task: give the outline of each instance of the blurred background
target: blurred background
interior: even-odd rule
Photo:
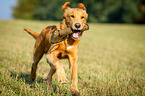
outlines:
[[[68,1],[72,2],[71,3],[70,7],[77,7],[80,2],[86,5],[87,11],[89,15],[88,22],[110,23],[136,23],[141,24],[145,23],[145,0],[8,0],[1,0],[0,3],[0,19],[19,19],[38,20],[43,20],[60,21],[63,14],[63,12],[61,8],[64,3]]]
[[[46,56],[41,60],[37,72],[37,78],[36,83],[32,84],[32,83],[29,79],[32,64],[33,60],[33,49],[35,40],[28,34],[22,29],[28,28],[40,33],[44,27],[52,24],[57,25],[62,19],[63,12],[61,8],[66,1],[70,1],[71,3],[70,7],[77,7],[80,2],[85,4],[89,17],[88,19],[90,27],[89,31],[83,33],[83,36],[79,44],[78,68],[79,68],[78,74],[79,89],[82,96],[145,96],[145,0],[0,0],[0,96],[71,96],[70,87],[71,80],[70,71],[68,64],[68,60],[63,60],[65,72],[68,79],[67,84],[61,85],[57,80],[57,74],[53,78],[53,85],[54,91],[48,90],[46,78],[50,69],[49,65],[46,62]]]

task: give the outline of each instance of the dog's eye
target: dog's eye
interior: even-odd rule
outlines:
[[[80,18],[83,19],[85,17],[83,16]]]
[[[72,18],[74,18],[74,15],[71,15]]]

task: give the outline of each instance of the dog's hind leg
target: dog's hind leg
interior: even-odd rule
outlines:
[[[37,66],[44,53],[44,42],[42,36],[38,37],[40,38],[37,38],[34,49],[33,56],[33,62],[31,71],[30,76],[30,80],[33,81],[35,80],[36,76],[36,74]]]
[[[49,73],[47,77],[47,81],[49,88],[52,88],[52,77],[55,72],[56,72],[56,68],[51,68]]]
[[[42,53],[36,52],[35,51],[33,58],[33,62],[30,75],[30,80],[33,81],[35,80],[36,76],[36,74],[37,66],[39,62],[43,55]]]

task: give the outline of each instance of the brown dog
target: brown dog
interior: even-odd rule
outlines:
[[[78,66],[77,62],[78,56],[78,44],[83,32],[81,31],[85,25],[87,21],[88,15],[86,12],[86,8],[85,7],[81,2],[78,6],[78,8],[72,8],[68,7],[70,4],[70,2],[66,2],[63,6],[62,9],[64,12],[63,19],[61,23],[56,27],[58,31],[59,30],[69,28],[71,27],[73,33],[68,35],[68,38],[59,43],[53,44],[50,41],[52,33],[52,32],[55,28],[55,26],[48,26],[44,28],[40,34],[38,33],[36,33],[28,29],[25,29],[25,32],[26,31],[33,36],[36,40],[35,47],[34,46],[33,61],[32,68],[30,76],[30,78],[33,82],[34,81],[36,77],[36,73],[37,65],[45,52],[46,54],[46,58],[51,68],[47,79],[48,84],[51,88],[52,82],[52,77],[55,72],[57,73],[58,81],[60,81],[62,83],[66,83],[66,77],[64,69],[63,70],[63,65],[60,59],[64,58],[68,58],[70,63],[71,69],[71,91],[73,95],[80,95],[78,88]]]

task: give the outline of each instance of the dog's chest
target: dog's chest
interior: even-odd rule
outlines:
[[[64,49],[62,49],[58,55],[58,58],[67,58],[69,54],[72,54],[74,46],[68,46]]]
[[[68,50],[72,50],[74,46],[67,46],[66,48],[67,52]]]

